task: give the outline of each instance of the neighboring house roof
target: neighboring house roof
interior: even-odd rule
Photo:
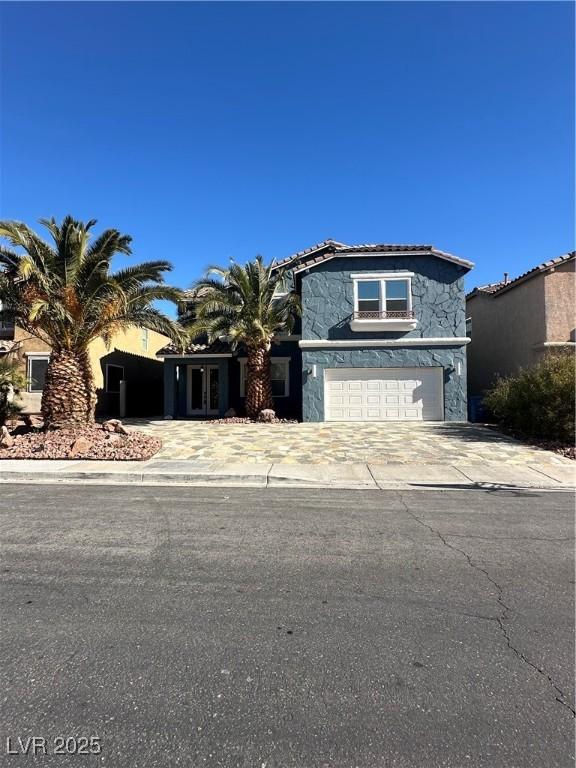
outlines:
[[[505,285],[505,281],[499,281],[501,282],[492,283],[477,287],[467,294],[467,297],[475,293],[483,293],[492,294],[498,291],[501,287]]]
[[[347,245],[333,241],[325,241],[308,250],[302,251],[283,261],[277,263],[277,266],[284,266],[296,262],[296,272],[312,268],[335,257],[349,255],[356,255],[366,253],[385,256],[398,254],[425,255],[431,255],[452,262],[469,269],[474,266],[473,262],[461,258],[436,248],[432,245],[410,244],[392,244],[378,243]]]
[[[156,354],[159,357],[171,356],[175,355],[178,356],[183,355],[187,356],[196,355],[200,356],[213,355],[231,355],[231,350],[230,345],[222,341],[218,340],[210,344],[206,343],[189,343],[184,350],[180,350],[175,344],[169,344],[159,350]]]
[[[576,258],[576,251],[572,251],[550,260],[546,261],[523,273],[513,280],[509,281],[501,281],[477,287],[466,295],[467,299],[481,293],[493,295],[499,295],[540,274],[553,270],[558,266],[568,262]]]
[[[204,285],[199,287],[194,287],[186,290],[182,292],[183,296],[185,300],[194,300],[200,298],[207,293],[210,289]]]

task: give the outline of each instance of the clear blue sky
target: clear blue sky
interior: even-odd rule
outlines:
[[[175,264],[173,282],[186,287],[209,263],[246,260],[258,253],[279,258],[329,237],[349,242],[429,243],[477,262],[467,286],[498,279],[506,269],[512,276],[574,247],[574,4],[558,2],[294,3],[2,3],[1,7],[1,216],[33,223],[42,216],[97,218],[101,227],[114,226],[134,236],[135,259],[167,258]]]

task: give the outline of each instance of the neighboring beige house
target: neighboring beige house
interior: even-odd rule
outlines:
[[[504,376],[516,373],[519,369],[531,366],[549,350],[574,350],[575,344],[576,304],[575,263],[576,251],[540,264],[512,281],[507,280],[475,288],[466,298],[467,334],[471,339],[467,349],[468,367],[468,389],[471,396],[480,395],[490,387],[498,375]]]
[[[162,413],[163,366],[155,354],[170,341],[166,336],[145,328],[134,328],[115,334],[108,349],[100,338],[90,345],[89,351],[98,397],[97,413],[112,415],[118,414],[120,381],[127,381],[127,415],[156,415]],[[50,346],[27,334],[19,327],[7,322],[0,322],[0,355],[5,354],[18,359],[28,380],[27,391],[23,393],[20,401],[25,413],[39,413],[44,378],[50,354]]]

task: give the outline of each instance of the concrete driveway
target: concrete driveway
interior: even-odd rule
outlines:
[[[126,422],[146,433],[162,438],[163,448],[155,458],[203,460],[238,463],[258,463],[317,464],[344,463],[463,465],[484,464],[525,466],[574,465],[571,461],[551,452],[524,445],[494,430],[476,424],[395,422],[381,423],[309,423],[268,425],[264,424],[225,424],[206,421],[151,421],[134,419]]]

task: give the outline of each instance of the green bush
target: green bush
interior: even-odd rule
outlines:
[[[21,390],[26,387],[26,378],[20,371],[20,366],[16,360],[4,356],[0,358],[0,426],[4,425],[6,420],[17,415],[21,409],[16,400]]]
[[[575,363],[573,354],[556,354],[548,354],[535,366],[521,371],[517,376],[499,379],[491,391],[485,396],[484,403],[489,413],[504,427],[530,437],[555,440],[573,445],[575,436]]]

